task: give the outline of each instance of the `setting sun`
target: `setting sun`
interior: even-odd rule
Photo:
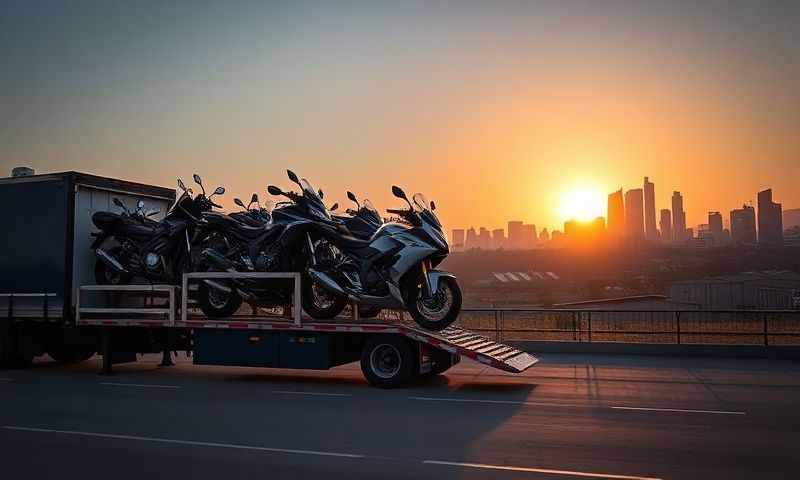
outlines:
[[[572,188],[562,193],[559,203],[559,213],[563,220],[577,219],[583,221],[591,220],[597,217],[605,215],[605,206],[606,198],[600,189],[593,186],[580,185]]]

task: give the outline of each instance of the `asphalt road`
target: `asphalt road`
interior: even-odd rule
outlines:
[[[156,356],[117,368],[113,376],[99,376],[95,359],[69,368],[42,360],[29,370],[0,370],[0,472],[2,478],[115,479],[138,478],[202,479],[267,478],[439,478],[544,478],[694,479],[701,478],[797,478],[800,462],[797,432],[800,428],[800,363],[753,360],[543,355],[540,363],[520,377],[466,361],[443,376],[401,390],[383,391],[368,386],[355,364],[324,372],[193,366],[182,356],[176,367],[158,368]]]

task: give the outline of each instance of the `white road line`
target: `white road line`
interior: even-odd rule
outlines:
[[[533,402],[517,401],[501,400],[479,399],[467,399],[440,397],[407,396],[410,400],[431,401],[448,402],[469,403],[497,404],[520,405],[536,406],[559,407],[579,407],[594,408],[598,405],[586,404],[549,403],[543,402]]]
[[[541,468],[521,467],[482,464],[454,462],[431,460],[424,460],[423,464],[429,464],[451,466],[470,468],[493,470],[534,473],[579,477],[614,479],[617,480],[661,480],[660,478],[654,477],[609,474],[605,473],[586,472]]]
[[[746,415],[746,412],[742,411],[726,411],[710,410],[688,409],[666,408],[638,407],[618,406],[611,406],[610,408],[618,410],[648,411],[663,412],[693,413],[711,414],[730,415]]]
[[[351,397],[353,394],[335,393],[314,392],[298,391],[274,391],[271,393],[278,394],[305,395],[314,396],[321,396],[342,397]]]
[[[112,386],[131,387],[154,388],[177,389],[183,388],[181,386],[173,385],[149,384],[139,384],[127,383],[105,382],[101,382],[100,385]]]
[[[356,454],[333,452],[266,447],[258,446],[212,442],[170,439],[166,438],[102,433],[67,430],[14,426],[3,426],[2,428],[8,430],[71,435],[91,437],[138,441],[173,444],[208,447],[268,452],[323,456],[350,458],[365,458],[364,455]]]

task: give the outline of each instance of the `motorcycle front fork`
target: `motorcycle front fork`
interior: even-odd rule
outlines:
[[[424,259],[421,264],[421,269],[423,285],[424,295],[425,297],[429,297],[433,296],[433,292],[431,291],[431,287],[428,275],[428,273],[431,268],[430,261],[429,259]]]

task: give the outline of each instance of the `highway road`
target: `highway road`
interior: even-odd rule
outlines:
[[[97,359],[68,367],[41,360],[30,370],[0,370],[0,470],[3,478],[106,479],[150,478],[191,479],[315,478],[374,479],[382,478],[615,479],[797,478],[800,465],[797,435],[800,425],[800,363],[760,360],[587,356],[547,354],[533,369],[515,377],[466,360],[443,376],[418,383],[407,389],[384,391],[368,386],[355,363],[326,372],[194,366],[182,355],[175,367],[158,367],[158,356],[148,356],[134,364],[117,366],[114,376],[98,376]]]

